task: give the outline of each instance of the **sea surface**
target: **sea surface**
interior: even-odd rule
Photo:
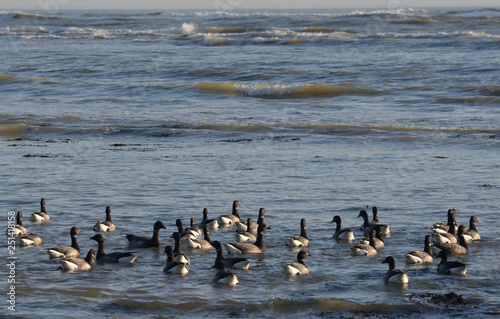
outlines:
[[[42,247],[8,249],[7,236],[0,244],[3,303],[0,316],[52,318],[304,318],[400,318],[488,318],[500,316],[500,233],[498,224],[500,201],[500,8],[279,11],[150,11],[69,11],[48,9],[35,11],[0,11],[0,137],[1,211],[6,229],[9,211],[23,211],[26,229],[43,237]],[[241,283],[235,289],[213,285],[215,251],[200,252],[183,249],[191,259],[190,273],[184,277],[164,274],[164,245],[171,245],[177,217],[187,226],[191,217],[201,220],[204,207],[212,218],[230,212],[233,200],[240,201],[239,216],[256,220],[259,208],[266,208],[265,254],[252,257],[250,271],[235,271]],[[132,249],[139,257],[134,265],[98,265],[90,271],[63,274],[43,249],[70,244],[69,228],[76,225],[83,231],[78,237],[83,257],[97,242],[90,240],[95,222],[103,220],[109,204],[117,231],[106,235],[106,252],[127,251],[124,234],[151,235],[154,222],[160,219],[167,228],[160,231],[160,249]],[[468,255],[454,258],[469,265],[466,277],[437,275],[438,260],[425,267],[405,266],[404,252],[423,249],[424,236],[431,233],[432,223],[446,220],[446,211],[455,207],[458,224],[467,224],[475,214],[482,239],[471,244]],[[391,235],[375,257],[352,257],[349,244],[334,242],[332,216],[341,215],[343,228],[353,228],[357,240],[361,238],[359,210],[378,206],[380,222],[391,225]],[[311,256],[305,260],[312,274],[295,277],[284,276],[282,265],[296,260],[297,250],[285,246],[287,236],[300,234],[300,219],[306,218]],[[388,267],[380,262],[391,255],[411,279],[406,287],[385,286],[382,279]],[[15,256],[15,312],[8,310],[9,272],[7,256]],[[29,215],[38,210],[42,196],[51,220],[43,225],[30,222]],[[233,227],[210,231],[211,239],[225,243],[236,241]],[[435,303],[430,295],[461,294],[466,305]]]

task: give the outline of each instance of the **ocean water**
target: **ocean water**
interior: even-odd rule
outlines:
[[[22,248],[15,242],[15,313],[4,302],[0,314],[27,317],[172,318],[178,317],[299,318],[379,317],[432,318],[452,317],[487,318],[500,315],[500,234],[498,230],[500,170],[500,9],[490,8],[453,9],[421,9],[317,11],[116,11],[0,12],[0,120],[2,213],[6,228],[8,211],[23,211],[26,229],[43,237],[42,247]],[[241,283],[235,289],[213,285],[215,252],[184,251],[193,260],[188,276],[164,275],[164,245],[171,245],[177,217],[187,225],[191,216],[201,220],[203,208],[208,208],[210,218],[230,212],[233,200],[240,201],[240,217],[256,219],[260,207],[266,208],[265,254],[253,257],[250,271],[235,271]],[[92,240],[94,223],[102,219],[109,204],[117,231],[106,235],[106,252],[126,250],[124,234],[151,235],[154,222],[160,219],[168,229],[160,231],[161,249],[133,249],[140,256],[133,266],[99,265],[87,272],[61,273],[43,249],[70,243],[69,229],[76,225],[83,231],[78,237],[83,256],[97,244]],[[449,277],[436,274],[437,261],[428,267],[405,266],[403,253],[420,249],[434,222],[445,220],[449,208],[457,209],[457,223],[468,225],[469,216],[476,215],[482,239],[471,244],[468,255],[454,258],[468,264],[467,277]],[[375,257],[352,257],[349,245],[333,241],[335,214],[361,238],[359,210],[378,206],[380,221],[391,225],[391,235]],[[300,218],[307,219],[311,275],[290,278],[282,274],[282,264],[295,261],[297,251],[285,246],[287,236],[300,234]],[[381,261],[391,254],[411,278],[408,287],[385,286],[382,279],[388,267]],[[8,301],[9,250],[7,237],[2,243],[2,292]],[[462,294],[466,305],[435,304],[428,294]],[[29,214],[38,210],[42,196],[52,220],[42,225],[29,222]],[[212,240],[235,242],[234,227],[210,232]]]

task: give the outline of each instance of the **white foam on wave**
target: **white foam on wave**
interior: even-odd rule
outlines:
[[[181,27],[181,33],[184,34],[192,34],[196,29],[195,25],[190,23],[183,23]]]

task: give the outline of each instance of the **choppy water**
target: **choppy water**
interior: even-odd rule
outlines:
[[[43,236],[42,248],[16,249],[16,312],[17,316],[104,317],[313,317],[442,317],[459,315],[483,319],[500,313],[500,258],[498,229],[500,136],[500,10],[492,8],[470,9],[349,11],[113,12],[0,12],[0,30],[2,66],[0,73],[0,131],[3,216],[7,225],[7,211],[24,211],[27,230]],[[212,285],[214,252],[188,252],[193,262],[187,277],[163,275],[163,246],[170,243],[176,217],[187,223],[192,216],[201,219],[202,208],[207,207],[211,217],[230,212],[232,200],[240,200],[240,216],[256,220],[259,207],[266,207],[266,222],[272,227],[265,235],[267,249],[248,272],[237,271],[241,284],[232,290]],[[125,249],[123,234],[150,234],[154,221],[162,220],[168,227],[160,232],[161,250],[136,250],[140,256],[134,266],[98,265],[93,271],[70,274],[60,273],[43,248],[69,243],[69,229],[75,224],[84,231],[78,237],[83,253],[95,247],[92,228],[110,204],[118,231],[106,236],[107,252]],[[457,223],[466,224],[471,215],[477,215],[482,240],[472,244],[468,255],[458,258],[470,266],[466,278],[437,276],[436,263],[430,268],[406,267],[403,254],[423,247],[423,238],[434,221],[445,220],[448,208],[457,208]],[[377,205],[381,221],[392,225],[392,234],[376,258],[351,258],[348,245],[333,242],[332,216],[341,215],[345,227],[359,227],[358,210]],[[295,260],[296,252],[285,248],[285,236],[299,234],[299,219],[306,218],[310,240],[309,276],[290,278],[282,276],[282,264]],[[380,263],[387,254],[395,256],[398,268],[406,269],[411,281],[406,290],[383,286],[382,278],[388,266]],[[422,296],[426,293],[444,294],[454,291],[470,302],[464,306],[435,305]],[[51,221],[41,226],[29,222],[29,214],[37,210],[40,198],[45,196]],[[232,228],[211,232],[211,238],[226,242],[235,240]],[[1,313],[10,314],[5,303]],[[0,246],[7,253],[6,240]],[[7,277],[8,266],[1,269]]]

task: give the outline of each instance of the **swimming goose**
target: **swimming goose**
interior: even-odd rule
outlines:
[[[81,231],[78,227],[74,226],[75,227],[72,227],[70,231],[71,239],[71,246],[61,246],[47,249],[48,254],[50,259],[59,258],[76,257],[80,255],[80,248],[77,241],[77,234],[82,232]]]
[[[90,249],[85,259],[83,259],[75,257],[68,257],[61,260],[60,259],[61,265],[60,269],[63,271],[67,272],[71,272],[79,270],[89,270],[93,268],[94,268],[95,263],[94,262],[95,254],[95,250],[91,249]]]
[[[181,240],[180,235],[178,232],[174,232],[171,237],[172,238],[173,238],[175,242],[174,251],[174,256],[176,261],[179,262],[187,264],[189,267],[190,263],[190,260],[186,255],[182,253],[181,248]]]
[[[355,240],[355,238],[353,232],[349,229],[342,229],[341,226],[342,221],[341,220],[340,216],[336,215],[332,219],[331,223],[335,222],[336,224],[336,230],[333,236],[333,239],[341,241],[346,241],[350,242]]]
[[[42,240],[41,237],[32,233],[29,233],[31,234],[20,237],[19,242],[20,240],[20,245],[21,247],[38,246],[42,244]]]
[[[391,256],[387,256],[382,263],[386,263],[389,265],[389,269],[384,276],[384,283],[387,284],[391,283],[406,284],[409,282],[409,278],[407,274],[402,270],[398,269],[395,268],[395,259]]]
[[[373,224],[368,218],[368,214],[367,214],[366,210],[361,210],[358,216],[363,218],[364,222],[361,227],[363,231],[365,236],[367,236],[372,230],[376,230],[376,228],[378,224]],[[378,225],[381,225],[381,229],[382,235],[389,235],[390,233],[390,225],[380,224]]]
[[[255,223],[251,224],[250,229],[251,230],[246,229],[248,228],[247,223],[240,221],[235,223],[236,227],[237,227],[237,231],[242,232],[249,232],[253,234],[257,234],[258,228],[258,226],[262,224],[264,225],[265,223],[264,222],[265,208],[260,208],[256,225]],[[269,228],[266,224],[266,228]]]
[[[226,270],[224,264],[220,261],[215,263],[215,265],[211,268],[215,268],[219,270],[217,272],[215,275],[213,280],[215,284],[221,284],[234,287],[235,286],[239,284],[238,278],[237,277],[233,272],[229,271]]]
[[[215,230],[219,228],[219,224],[217,219],[209,219],[208,216],[208,210],[209,209],[205,208],[203,210],[203,219],[200,223],[200,226],[203,227],[206,225],[208,225],[210,229],[211,229]]]
[[[232,208],[232,214],[228,214],[219,216],[218,221],[219,224],[224,226],[231,225],[235,224],[235,223],[240,221],[240,218],[237,207],[239,206],[239,202],[234,200]]]
[[[16,225],[10,224],[6,232],[8,236],[12,237],[16,237],[24,235],[28,234],[27,233],[27,229],[23,226],[22,217],[22,212],[18,210],[16,217]]]
[[[106,206],[106,219],[104,222],[100,221],[94,226],[93,230],[97,232],[114,232],[116,228],[112,221],[111,216],[111,210],[110,206]]]
[[[199,237],[200,235],[197,230],[198,230],[196,227],[196,230],[190,229],[190,227],[186,228],[184,228],[183,224],[181,219],[176,219],[176,226],[178,230],[178,232],[181,238],[183,238],[187,236],[188,235],[190,235],[195,238]]]
[[[374,224],[381,224],[378,219],[378,209],[375,205],[373,208],[372,206],[372,211],[373,217],[371,223]]]
[[[215,262],[216,264],[219,260],[220,261],[224,264],[224,266],[228,268],[239,269],[248,270],[251,263],[251,261],[246,258],[242,257],[231,257],[225,258],[223,254],[222,248],[222,244],[218,241],[214,241],[212,244],[214,248],[215,248],[217,252],[217,256]]]
[[[439,252],[438,257],[442,259],[437,268],[438,275],[439,274],[444,274],[449,275],[447,274],[465,275],[467,270],[467,266],[464,264],[458,261],[448,261],[448,256],[447,252],[443,250]]]
[[[236,235],[237,241],[239,242],[252,241],[256,241],[256,238],[251,231],[253,225],[259,226],[256,224],[252,223],[251,217],[247,219],[246,228],[247,228],[246,231],[239,231]]]
[[[433,259],[431,245],[431,239],[430,235],[426,235],[425,237],[424,244],[424,250],[422,251],[413,251],[406,254],[405,255],[407,264],[433,263]]]
[[[31,221],[34,222],[40,223],[41,222],[45,222],[50,220],[50,216],[47,214],[45,206],[45,198],[42,198],[40,202],[40,206],[41,206],[40,212],[38,212],[32,213],[31,217]]]
[[[178,232],[180,237],[182,238],[186,236],[187,234],[184,227],[181,219],[176,219],[176,223],[177,231]]]
[[[459,228],[459,243],[453,243],[455,244],[450,243],[443,245],[438,246],[442,251],[446,251],[449,256],[456,255],[464,255],[468,253],[468,245],[463,235],[462,235],[460,230],[463,225],[462,224]]]
[[[356,246],[351,247],[351,254],[354,256],[373,256],[377,255],[377,251],[374,247],[375,230],[371,230],[369,240],[369,245],[360,244],[354,245]]]
[[[179,274],[183,276],[187,274],[189,271],[187,264],[182,262],[175,261],[175,260],[172,247],[168,244],[165,248],[165,254],[167,254],[167,258],[166,265],[163,269],[164,274],[165,273],[174,273]]]
[[[203,235],[203,233],[196,225],[196,221],[194,217],[191,217],[190,220],[190,227],[189,227],[185,230],[193,236],[199,237]]]
[[[475,216],[471,216],[470,219],[470,224],[469,229],[468,229],[464,232],[464,236],[465,235],[471,236],[472,240],[479,240],[481,237],[476,228],[476,227],[475,223],[478,222],[477,217]]]
[[[132,263],[136,260],[138,256],[130,252],[115,252],[106,254],[104,250],[104,238],[101,234],[97,234],[89,239],[97,241],[98,245],[98,249],[96,259],[98,263]]]
[[[381,224],[376,224],[376,234],[374,238],[373,237],[374,244],[373,246],[377,249],[383,248],[385,245],[385,243],[382,237],[381,230]],[[370,240],[368,239],[370,238],[362,238],[360,241],[361,244],[369,245]]]
[[[310,256],[311,256],[307,251],[303,250],[302,250],[298,252],[297,257],[297,262],[292,263],[290,264],[286,264],[282,267],[284,267],[284,273],[288,275],[305,275],[310,273],[310,272],[305,263],[305,257]]]
[[[264,227],[261,225],[259,225],[258,236],[256,241],[254,244],[248,243],[232,243],[224,244],[229,254],[259,254],[264,253],[265,249],[264,234]]]
[[[188,235],[186,240],[188,248],[189,247],[195,249],[204,250],[208,250],[213,249],[210,238],[209,233],[209,229],[207,225],[205,225],[203,229],[204,235],[204,239],[200,239],[194,238],[190,235]]]
[[[126,235],[128,242],[128,248],[146,248],[159,247],[160,244],[159,239],[159,230],[163,228],[163,229],[167,229],[161,221],[156,221],[153,228],[154,228],[152,237],[150,238],[142,236],[138,236],[131,234]]]
[[[457,231],[457,227],[455,219],[456,215],[456,210],[454,209],[449,209],[447,212],[447,221],[445,222],[438,222],[433,224],[433,231],[437,233],[447,233],[451,227],[455,228],[455,232]]]
[[[455,227],[449,227],[448,232],[443,233],[441,232],[434,232],[433,235],[433,240],[435,245],[438,246],[450,243],[455,244],[453,243],[457,243],[457,235],[455,229]]]
[[[307,247],[309,244],[309,242],[306,231],[306,221],[305,219],[301,219],[300,228],[301,226],[301,232],[299,236],[294,236],[288,237],[287,242],[287,246],[294,247]]]

